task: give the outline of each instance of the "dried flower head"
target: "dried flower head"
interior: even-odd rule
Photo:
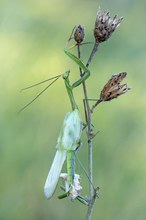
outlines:
[[[109,12],[102,12],[100,8],[99,8],[97,12],[96,20],[95,25],[94,31],[95,41],[98,43],[106,41],[120,24],[123,18],[122,17],[118,19],[116,14],[112,19],[110,16]]]
[[[82,189],[82,187],[80,183],[80,176],[77,174],[74,175],[74,179],[72,184],[70,185],[72,186],[69,186],[68,181],[68,174],[66,173],[61,173],[60,176],[64,181],[65,185],[65,191],[68,192],[70,199],[73,200],[77,198],[80,194],[80,192]]]
[[[84,39],[84,35],[85,37],[84,31],[84,27],[80,25],[78,25],[75,30],[74,35],[74,39],[79,45]]]
[[[109,101],[125,93],[129,90],[131,89],[129,88],[127,83],[126,83],[122,85],[120,84],[122,80],[126,77],[127,73],[126,72],[122,72],[116,75],[113,75],[111,78],[104,87],[100,94],[100,100],[103,101]]]

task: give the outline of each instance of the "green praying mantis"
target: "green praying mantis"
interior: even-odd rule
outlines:
[[[49,199],[53,196],[53,195],[55,191],[61,172],[65,159],[67,162],[67,178],[68,190],[67,195],[72,194],[73,190],[74,191],[73,187],[75,174],[73,170],[73,162],[72,158],[76,149],[79,146],[83,129],[83,125],[80,113],[73,94],[73,89],[80,85],[90,76],[90,72],[89,70],[83,63],[80,59],[71,53],[65,48],[64,50],[65,54],[69,57],[83,70],[83,74],[82,77],[71,85],[69,80],[69,76],[70,72],[69,70],[65,72],[65,73],[41,82],[36,84],[29,87],[24,88],[23,90],[36,86],[49,80],[56,79],[51,83],[41,92],[30,102],[19,111],[19,112],[23,110],[29,105],[37,98],[52,84],[61,76],[63,78],[70,101],[72,110],[72,111],[67,113],[65,116],[63,123],[57,142],[56,149],[56,153],[52,164],[45,183],[44,188],[44,193],[48,200]]]
[[[75,61],[84,72],[84,74],[81,78],[71,85],[69,79],[69,75],[70,71],[68,71],[64,74],[62,75],[67,91],[70,101],[72,109],[72,111],[66,114],[65,119],[64,117],[63,125],[58,138],[56,148],[57,150],[51,167],[45,183],[44,190],[45,196],[49,199],[51,198],[56,188],[64,162],[67,158],[67,180],[69,188],[67,193],[69,194],[73,194],[73,190],[74,174],[72,166],[73,166],[72,161],[72,157],[74,153],[74,152],[77,148],[79,146],[82,132],[82,121],[78,107],[75,101],[73,93],[73,89],[78,86],[90,76],[90,72],[87,67],[83,64],[81,60],[67,50],[64,50],[67,55],[74,61]]]

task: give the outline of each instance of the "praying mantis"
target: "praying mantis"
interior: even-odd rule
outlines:
[[[73,186],[74,182],[74,176],[76,175],[73,170],[73,162],[72,158],[75,151],[80,144],[80,141],[83,128],[82,124],[83,125],[80,113],[73,94],[73,89],[80,85],[90,76],[90,72],[89,70],[83,63],[80,59],[71,53],[65,48],[64,50],[65,54],[69,57],[82,69],[84,74],[82,75],[83,76],[71,85],[69,79],[70,70],[66,71],[65,73],[41,82],[36,84],[29,87],[24,88],[23,90],[31,88],[47,81],[54,79],[55,80],[51,83],[41,92],[30,102],[19,111],[20,112],[26,108],[29,105],[37,98],[52,84],[61,76],[63,78],[69,98],[71,105],[72,111],[67,113],[65,116],[63,123],[57,142],[56,149],[56,153],[52,164],[45,183],[44,188],[44,193],[48,200],[49,199],[53,196],[53,195],[55,191],[60,175],[65,159],[67,162],[67,179],[68,189],[66,193],[71,195],[71,198],[75,198],[78,196],[78,192],[75,192],[76,196],[72,195],[74,194],[74,190]]]
[[[65,159],[67,159],[67,180],[69,188],[67,193],[72,194],[72,198],[74,196],[73,193],[73,187],[74,175],[72,165],[73,167],[72,161],[72,157],[74,153],[74,152],[80,143],[81,136],[82,132],[82,121],[79,110],[74,98],[73,93],[73,89],[78,86],[90,76],[90,72],[87,67],[83,64],[81,60],[67,50],[64,50],[66,54],[82,68],[84,72],[84,74],[81,78],[71,85],[69,79],[69,75],[70,71],[66,71],[62,76],[64,80],[64,81],[71,104],[72,110],[71,112],[67,113],[64,119],[63,125],[59,135],[56,147],[57,150],[51,167],[49,172],[45,183],[44,190],[45,196],[49,199],[51,198],[56,188]]]

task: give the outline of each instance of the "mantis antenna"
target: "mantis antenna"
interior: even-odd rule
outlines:
[[[18,111],[18,115],[19,114],[31,104],[41,95],[53,84],[63,75],[61,73],[60,75],[50,78],[41,82],[37,83],[33,85],[22,89],[21,91],[23,91],[31,88],[44,83],[50,80],[54,79],[53,82],[52,82],[43,89],[39,94],[35,96],[36,97],[31,100],[31,101]]]

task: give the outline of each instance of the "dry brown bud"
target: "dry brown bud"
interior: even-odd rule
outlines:
[[[85,37],[84,31],[84,27],[80,25],[78,25],[75,30],[74,35],[74,39],[79,45],[84,39],[84,35]]]
[[[111,18],[109,12],[102,12],[100,8],[99,8],[97,12],[96,20],[95,24],[94,33],[95,41],[98,43],[106,41],[120,24],[123,18],[117,18],[117,15],[114,16],[114,18]]]
[[[131,89],[129,88],[127,83],[126,83],[122,85],[120,85],[121,81],[126,77],[127,73],[126,72],[122,72],[116,75],[113,75],[111,78],[104,87],[100,94],[100,100],[103,101],[109,101],[125,93],[129,90]]]

